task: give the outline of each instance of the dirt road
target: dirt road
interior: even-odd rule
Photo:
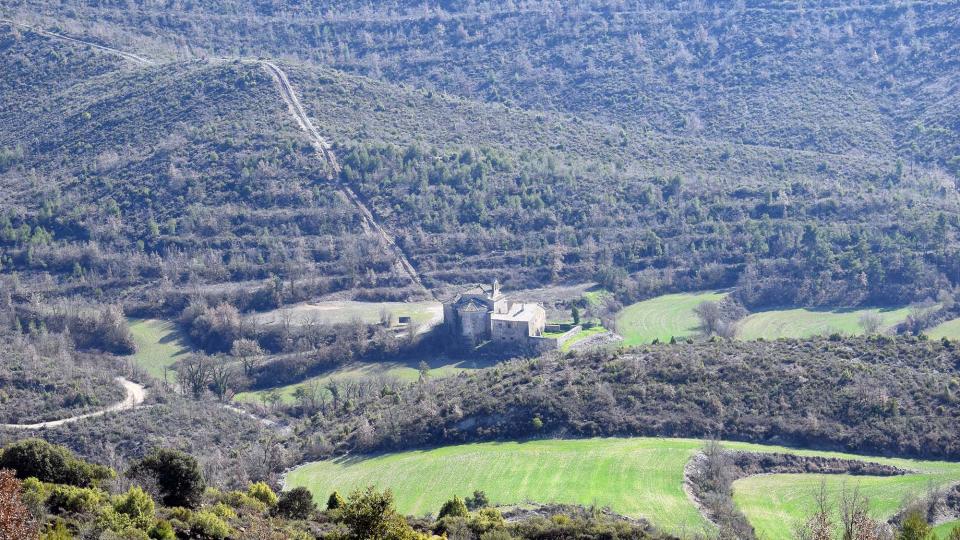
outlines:
[[[299,126],[309,135],[314,146],[327,163],[332,178],[336,178],[340,171],[340,166],[330,145],[319,132],[307,115],[285,72],[272,62],[263,60],[262,64],[277,84],[282,98]],[[395,240],[376,220],[371,210],[350,187],[343,186],[341,190],[345,198],[357,208],[363,221],[364,230],[377,236],[381,241],[394,255],[397,261],[398,270],[408,275],[412,281],[428,294],[433,295],[423,284],[419,275]]]
[[[144,386],[121,377],[114,379],[126,389],[126,396],[124,400],[102,410],[97,412],[72,417],[59,420],[30,424],[0,424],[0,428],[35,430],[52,427],[56,427],[86,419],[101,416],[113,412],[134,409],[143,403],[146,397],[147,392]]]
[[[8,19],[4,19],[0,18],[0,23],[6,23],[42,35],[49,37],[74,43],[79,45],[88,46],[95,49],[117,55],[129,61],[142,65],[154,65],[153,61],[138,55],[94,43],[81,40],[64,35],[52,32],[13,21]]]

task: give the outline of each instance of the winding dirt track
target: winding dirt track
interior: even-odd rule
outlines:
[[[114,379],[126,389],[126,396],[124,400],[102,410],[96,412],[63,419],[32,424],[0,424],[0,428],[34,430],[46,428],[56,427],[75,422],[84,419],[98,417],[113,412],[132,409],[136,408],[144,402],[147,392],[144,386],[121,377]]]

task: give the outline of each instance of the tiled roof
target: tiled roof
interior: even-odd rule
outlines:
[[[460,311],[473,312],[480,311],[484,311],[484,312],[489,310],[488,306],[476,300],[472,299],[462,303],[458,303],[457,308]]]
[[[495,314],[490,315],[492,320],[527,322],[531,321],[535,316],[544,311],[542,307],[534,303],[519,303],[511,305],[507,313]]]

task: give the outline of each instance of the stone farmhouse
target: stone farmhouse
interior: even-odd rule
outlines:
[[[458,340],[461,344],[470,347],[488,341],[501,346],[520,350],[525,349],[543,350],[557,347],[548,342],[555,341],[543,336],[546,323],[546,313],[543,307],[535,303],[512,302],[501,292],[499,281],[494,281],[491,287],[479,286],[461,293],[452,299],[444,303],[444,327],[452,339]]]

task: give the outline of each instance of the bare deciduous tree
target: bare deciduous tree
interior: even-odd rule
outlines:
[[[230,354],[241,361],[245,374],[249,376],[257,364],[264,354],[264,352],[256,341],[244,337],[233,342]]]
[[[818,491],[814,494],[814,510],[811,516],[802,522],[797,528],[795,536],[798,540],[832,540],[834,527],[833,523],[832,510],[827,489],[825,482],[821,481]]]
[[[720,324],[723,320],[722,312],[718,303],[709,301],[701,303],[694,309],[701,323],[701,331],[708,336],[716,333],[719,328]]]
[[[201,397],[206,389],[210,379],[211,360],[208,356],[201,354],[197,354],[192,356],[180,364],[177,368],[177,374],[179,383],[184,390],[189,390],[195,398]]]
[[[866,335],[874,335],[878,333],[883,323],[883,318],[878,313],[870,312],[866,312],[860,316],[858,323]]]
[[[233,385],[235,372],[232,367],[223,359],[212,364],[209,369],[209,374],[210,386],[220,401],[224,401],[228,398]]]

